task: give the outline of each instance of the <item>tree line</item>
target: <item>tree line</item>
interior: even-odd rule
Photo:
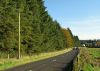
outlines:
[[[96,40],[80,40],[81,44],[81,46],[83,46],[91,48],[100,48],[100,39]]]
[[[21,54],[24,55],[24,54],[31,55],[35,53],[45,52],[57,50],[63,49],[69,47],[74,47],[75,43],[76,40],[78,39],[74,40],[74,37],[70,29],[62,29],[57,21],[52,19],[52,18],[48,13],[45,6],[44,5],[44,1],[42,0],[0,0],[0,50],[1,54],[3,53],[12,55],[10,56],[12,57],[17,56],[18,50],[18,46],[19,40],[18,42],[19,34],[19,24],[19,12],[20,14],[20,40]]]

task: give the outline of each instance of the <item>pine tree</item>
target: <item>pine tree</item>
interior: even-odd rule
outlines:
[[[75,47],[77,47],[81,46],[80,40],[79,40],[78,36],[74,36],[74,39]]]
[[[46,11],[46,7],[44,5],[44,1],[42,0],[1,0],[0,3],[0,51],[4,51],[3,52],[7,51],[7,53],[11,54],[10,57],[12,54],[12,57],[18,55],[18,47],[19,39],[18,41],[19,34],[18,36],[19,32],[20,32],[20,46],[21,55],[27,54],[31,55],[35,53],[45,52],[50,51],[59,50],[65,48],[66,48],[66,44],[67,44],[65,39],[64,34],[62,31],[60,26],[58,22],[53,20],[51,16],[48,13],[48,11]],[[19,30],[19,12],[20,14],[20,31]],[[15,53],[12,53],[13,52]]]

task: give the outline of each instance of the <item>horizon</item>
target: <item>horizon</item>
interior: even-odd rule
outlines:
[[[61,27],[66,28],[68,28],[68,26],[71,30],[73,34],[78,36],[80,40],[87,40],[87,39],[89,40],[100,39],[99,34],[100,36],[100,31],[99,33],[100,27],[99,28],[100,24],[100,11],[99,7],[100,9],[100,3],[99,5],[100,1],[98,0],[75,0],[77,1],[73,0],[68,1],[70,0],[45,0],[45,6],[47,7],[48,13],[52,16],[54,20],[56,20],[60,23]]]

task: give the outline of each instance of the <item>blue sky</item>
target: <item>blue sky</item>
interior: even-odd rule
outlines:
[[[69,27],[72,31],[74,35],[78,35],[80,39],[100,39],[100,0],[45,0],[45,6],[46,6],[49,13],[53,19],[58,21],[63,28],[65,28]]]

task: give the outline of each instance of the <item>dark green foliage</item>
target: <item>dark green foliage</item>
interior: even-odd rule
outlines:
[[[17,43],[17,41],[16,43],[17,39],[15,35],[17,35],[16,31],[17,32],[16,28],[17,30],[17,22],[18,24],[17,19],[18,18],[16,8],[13,1],[11,0],[1,0],[0,3],[0,50],[4,51],[9,53],[13,51],[13,47],[14,49]]]
[[[74,39],[75,47],[77,47],[81,46],[80,40],[79,40],[78,36],[74,36]]]
[[[85,47],[96,48],[100,48],[100,40],[99,39],[97,40],[80,40],[81,44],[81,46],[85,45]]]
[[[21,36],[21,54],[27,54],[32,55],[33,53],[37,53],[50,51],[59,50],[65,48],[66,48],[66,41],[64,37],[64,35],[61,30],[61,28],[58,22],[57,21],[53,21],[51,17],[46,10],[46,7],[44,7],[44,1],[42,0],[0,0],[0,51],[4,52],[7,51],[7,53],[11,53],[13,52],[16,56],[18,53],[18,23],[19,19],[18,16],[20,11],[21,21],[21,32],[20,30]]]

